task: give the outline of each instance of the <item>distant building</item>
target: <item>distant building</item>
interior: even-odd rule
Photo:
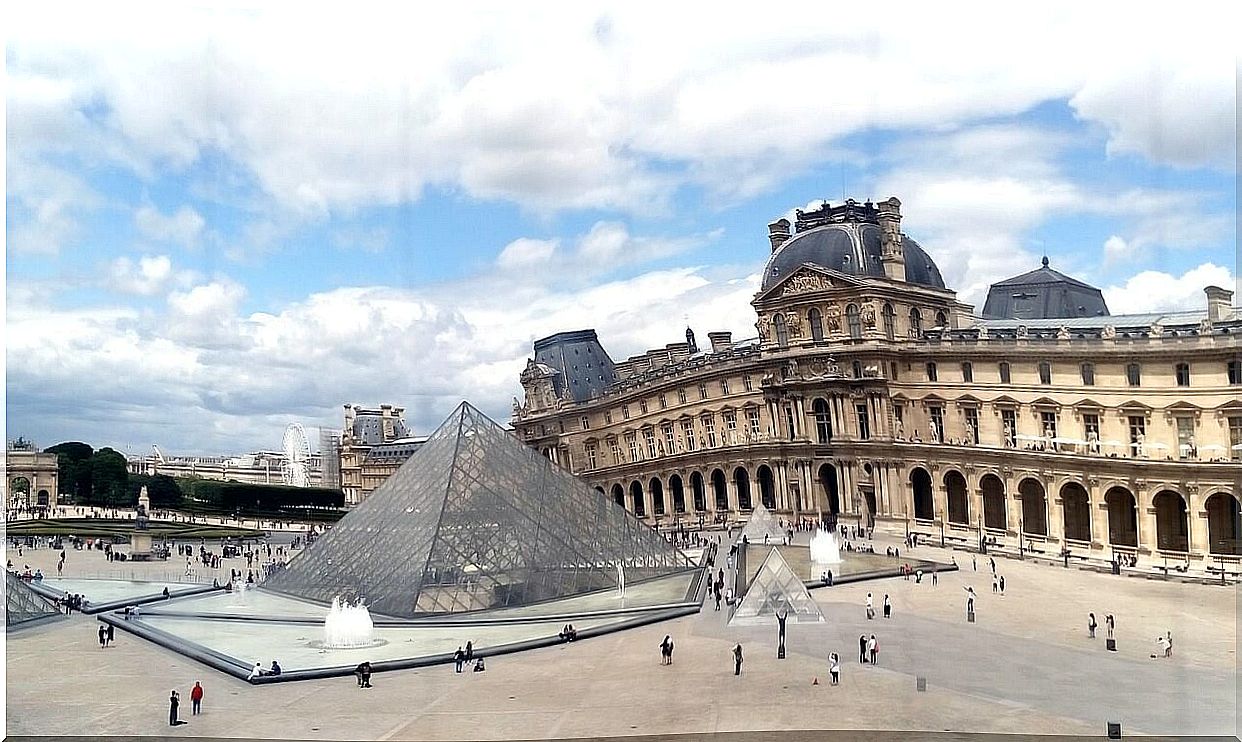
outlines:
[[[376,408],[366,408],[359,405],[345,404],[344,409],[344,427],[339,439],[339,466],[340,488],[344,493],[347,506],[357,505],[414,453],[426,439],[412,436],[403,418],[404,408],[385,403]]]
[[[269,451],[260,451],[238,456],[165,456],[157,446],[153,446],[151,453],[144,457],[128,458],[128,469],[131,474],[153,475],[158,474],[174,477],[186,477],[257,484],[284,485],[283,468],[285,457],[283,452]],[[313,453],[307,463],[310,487],[321,487],[321,456]]]
[[[32,442],[19,438],[14,441],[7,442],[5,462],[6,478],[6,489],[9,507],[16,509],[55,506],[58,489],[58,460],[55,454],[42,452]]]

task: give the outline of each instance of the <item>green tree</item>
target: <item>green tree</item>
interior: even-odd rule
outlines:
[[[116,506],[127,504],[128,486],[128,476],[127,463],[124,456],[111,448],[105,447],[94,453],[90,460],[93,500],[99,504]]]
[[[69,495],[72,501],[77,504],[89,504],[93,503],[92,468],[91,460],[94,452],[90,445],[80,442],[65,442],[45,449],[45,453],[56,453],[58,461],[58,477],[60,493]]]

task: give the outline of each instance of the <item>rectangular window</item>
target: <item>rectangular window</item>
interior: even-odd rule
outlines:
[[[580,420],[581,428],[583,430],[589,430],[590,427],[589,422],[589,418],[586,416],[582,416]]]
[[[1093,443],[1098,442],[1100,434],[1100,419],[1098,414],[1083,414],[1084,436],[1087,441]]]
[[[1138,456],[1145,441],[1145,417],[1141,415],[1133,415],[1128,417],[1130,444],[1130,452],[1132,456]]]
[[[698,385],[699,396],[702,401],[708,399],[708,394],[707,387],[706,383],[702,383]]]
[[[628,404],[622,406],[622,413],[623,419],[630,419],[630,414]]]
[[[693,420],[688,419],[682,421],[681,426],[684,439],[685,451],[696,451],[696,443]]]
[[[937,381],[937,366],[935,362],[928,362],[926,365],[926,372],[928,381],[934,382]]]
[[[732,411],[727,411],[722,414],[725,426],[725,431],[724,438],[727,445],[736,445],[739,441],[737,435],[737,421],[736,412]]]
[[[1190,367],[1188,363],[1179,363],[1175,365],[1175,375],[1177,387],[1186,387],[1190,386]]]
[[[588,468],[592,470],[597,468],[597,451],[596,444],[590,443],[585,446]]]
[[[1046,438],[1051,439],[1057,437],[1057,416],[1055,412],[1049,411],[1040,411],[1042,434]]]
[[[893,405],[893,412],[895,420],[899,425],[904,423],[904,405],[900,404]]]
[[[751,376],[748,374],[743,376],[743,384],[745,392],[749,392],[753,391],[753,381]]]
[[[1088,386],[1095,386],[1094,365],[1091,363],[1081,363],[1081,376],[1083,385]]]
[[[968,430],[967,429],[968,440],[977,445],[980,441],[979,432],[979,412],[977,408],[969,407],[964,410],[964,414]]]
[[[1016,444],[1017,424],[1016,419],[1016,410],[1012,409],[1001,409],[1003,444],[1008,447],[1014,447]]]
[[[1231,459],[1237,461],[1242,461],[1242,416],[1233,416],[1228,418],[1230,443],[1230,449]]]
[[[622,463],[622,455],[620,446],[618,441],[615,437],[608,439],[610,454],[614,463]]]
[[[662,428],[664,439],[664,446],[666,453],[673,454],[677,452],[674,427],[673,423],[666,423]]]
[[[606,425],[611,425],[613,421],[613,418],[611,410],[605,410],[604,416]]]
[[[895,362],[890,362],[890,379],[894,381],[898,380],[898,364]]]
[[[943,407],[939,406],[932,406],[928,408],[931,429],[930,432],[934,442],[942,442],[944,438]]]
[[[1047,361],[1038,363],[1038,370],[1040,382],[1041,384],[1046,385],[1051,384],[1051,364]]]
[[[720,384],[722,395],[728,396],[730,392],[728,379],[721,379]]]
[[[999,370],[1000,382],[1003,384],[1011,384],[1011,365],[1007,362],[1001,362],[999,365]]]
[[[704,430],[706,443],[708,447],[713,448],[717,446],[717,439],[713,415],[705,415],[700,418],[702,426]]]
[[[678,391],[678,402],[683,405],[687,403],[687,394],[685,388],[680,388]]]
[[[786,404],[784,407],[785,418],[787,426],[789,440],[794,440],[796,432],[794,414],[792,405]]]
[[[973,383],[973,365],[969,362],[965,362],[961,364],[961,369],[963,382],[969,383]]]
[[[870,437],[869,425],[868,406],[865,404],[856,404],[856,413],[858,422],[859,438],[862,440],[868,440]]]
[[[648,404],[645,398],[639,401],[640,414],[645,415],[648,413]]]
[[[629,462],[635,462],[639,460],[639,452],[636,434],[632,432],[625,435],[629,453]]]
[[[658,396],[659,408],[663,409],[667,408],[667,401],[666,394],[662,393]]]
[[[653,428],[646,428],[642,430],[646,447],[648,458],[653,459],[658,457],[655,434]]]
[[[1136,363],[1129,363],[1126,368],[1127,381],[1129,386],[1134,386],[1136,387],[1141,385],[1141,371],[1140,364]]]
[[[1178,441],[1178,458],[1183,459],[1191,458],[1195,455],[1194,432],[1194,419],[1191,417],[1184,416],[1175,418]]]
[[[760,412],[758,407],[754,407],[749,409],[747,413],[750,431],[751,439],[758,439],[761,433],[760,422]]]
[[[1229,360],[1227,366],[1227,377],[1229,385],[1242,385],[1242,360]]]

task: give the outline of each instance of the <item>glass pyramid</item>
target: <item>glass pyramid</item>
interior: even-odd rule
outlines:
[[[746,525],[738,537],[739,542],[744,535],[749,544],[765,544],[764,537],[769,537],[768,543],[777,544],[782,543],[784,534],[776,518],[761,502],[752,513]]]
[[[263,583],[267,589],[326,604],[337,596],[363,600],[373,612],[396,617],[463,612],[524,605],[618,587],[620,564],[627,585],[696,568],[689,559],[656,532],[579,479],[559,468],[464,401],[413,456],[377,489],[286,567]]]
[[[11,572],[6,571],[5,591],[6,613],[6,622],[8,626],[12,626],[46,617],[59,615],[60,611],[52,602],[35,592],[21,579]]]
[[[796,622],[821,622],[825,620],[822,613],[802,581],[791,568],[777,549],[773,548],[750,583],[738,607],[730,619],[730,624],[743,624],[768,623],[775,620],[775,614],[788,611],[790,619]]]

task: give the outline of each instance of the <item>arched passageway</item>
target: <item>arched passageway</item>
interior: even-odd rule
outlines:
[[[1137,509],[1134,495],[1123,487],[1117,486],[1109,489],[1105,495],[1105,502],[1107,507],[1109,532],[1109,543],[1114,546],[1137,547],[1138,543],[1138,532]]]
[[[702,474],[698,472],[693,472],[690,477],[693,507],[696,512],[701,512],[706,510],[706,500],[705,487]]]
[[[955,470],[951,470],[943,477],[947,495],[948,520],[950,523],[969,524],[969,511],[967,485],[965,478],[961,473]]]
[[[1189,551],[1188,509],[1185,500],[1181,494],[1170,490],[1163,490],[1154,496],[1153,505],[1156,511],[1157,549],[1182,552]]]
[[[981,478],[980,485],[983,501],[984,523],[985,528],[990,529],[1002,530],[1007,528],[1007,512],[1003,480],[992,474],[986,474]]]
[[[621,484],[614,484],[611,491],[612,493],[612,498],[615,504],[625,507],[625,496],[624,489]]]
[[[729,510],[729,505],[725,473],[719,469],[714,469],[711,475],[711,481],[716,510],[723,512]]]
[[[652,506],[653,515],[660,516],[665,514],[665,507],[663,485],[660,479],[656,478],[651,478],[649,485],[649,490],[651,494]]]
[[[757,476],[760,492],[760,499],[762,504],[769,509],[776,509],[774,476],[771,469],[766,465],[761,465],[757,471]]]
[[[742,467],[737,467],[734,472],[734,482],[737,495],[739,509],[744,510],[749,510],[753,508],[750,490],[750,477],[748,471]]]
[[[1226,492],[1217,492],[1208,497],[1205,504],[1208,519],[1209,553],[1224,555],[1242,555],[1242,509],[1236,496]]]
[[[1061,488],[1060,495],[1063,517],[1064,536],[1066,540],[1072,541],[1091,542],[1091,518],[1089,496],[1085,489],[1081,484],[1074,482],[1068,482]]]
[[[831,464],[825,463],[820,466],[818,473],[818,482],[822,489],[828,513],[835,515],[840,512],[839,488],[836,468]]]
[[[1027,534],[1047,536],[1047,518],[1046,495],[1043,485],[1035,479],[1028,478],[1021,481],[1019,485],[1018,492],[1022,505],[1022,532]]]
[[[910,473],[910,481],[912,492],[915,519],[924,520],[933,520],[935,516],[934,500],[932,490],[932,480],[930,474],[924,469],[916,466]]]
[[[673,512],[676,514],[681,514],[686,512],[685,496],[683,481],[680,475],[674,474],[669,478],[669,488],[672,496]]]
[[[631,503],[631,509],[634,514],[639,517],[644,517],[646,512],[643,489],[641,483],[637,481],[633,481],[630,487]]]

